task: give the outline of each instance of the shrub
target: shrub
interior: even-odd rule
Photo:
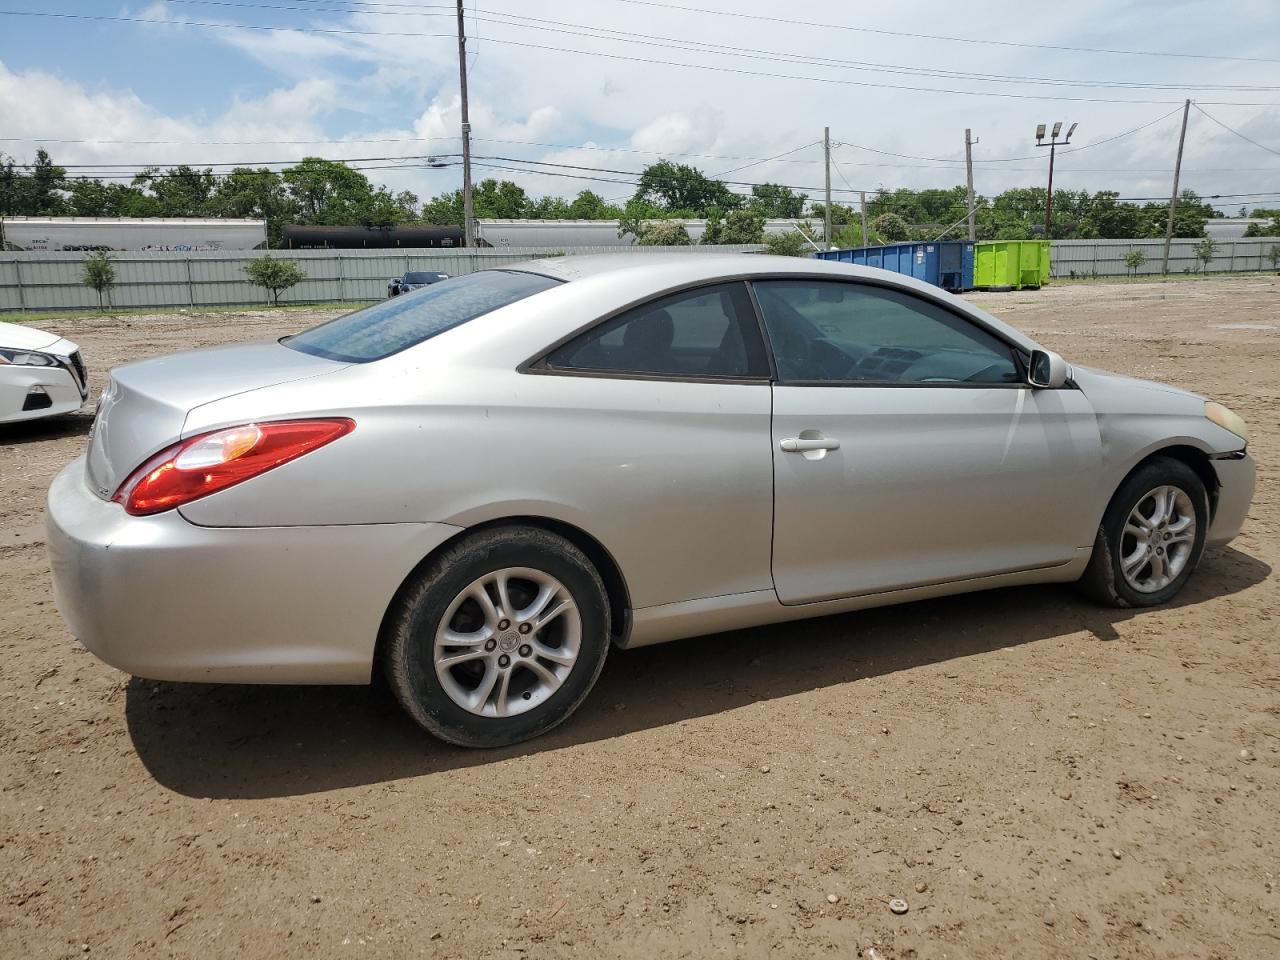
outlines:
[[[105,308],[104,299],[115,283],[114,267],[105,251],[100,250],[86,257],[83,262],[82,275],[83,284],[95,290],[98,295],[100,311]]]
[[[275,258],[267,255],[250,260],[244,268],[250,282],[271,292],[273,305],[279,305],[279,294],[305,279],[307,275],[295,261]]]

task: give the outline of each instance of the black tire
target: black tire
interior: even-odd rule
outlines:
[[[1201,559],[1210,518],[1209,499],[1203,482],[1193,469],[1181,461],[1165,457],[1158,457],[1140,466],[1120,486],[1108,507],[1097,533],[1090,562],[1078,585],[1084,593],[1103,605],[1118,607],[1151,607],[1168,602],[1182,589]],[[1152,490],[1165,485],[1179,487],[1188,497],[1195,511],[1196,528],[1190,554],[1181,572],[1160,591],[1144,592],[1134,589],[1121,573],[1121,555],[1124,527],[1132,511]]]
[[[538,528],[511,526],[484,530],[449,546],[408,583],[394,602],[387,621],[384,658],[387,679],[399,703],[421,727],[446,742],[465,747],[499,747],[517,743],[548,732],[570,716],[593,687],[603,667],[610,645],[610,611],[607,594],[599,573],[582,551],[564,537]],[[433,657],[436,631],[450,604],[473,582],[489,573],[512,567],[531,568],[553,576],[569,591],[582,621],[578,655],[560,686],[542,703],[512,717],[480,716],[454,701],[436,674]]]

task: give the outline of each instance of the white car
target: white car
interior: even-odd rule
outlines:
[[[55,334],[16,324],[0,322],[0,424],[74,412],[80,409],[88,395],[87,374],[77,344]]]

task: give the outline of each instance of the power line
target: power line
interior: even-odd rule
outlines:
[[[1127,137],[1156,124],[1179,112],[1180,106],[1156,118],[1126,131],[1068,150],[1061,151],[1062,155],[1079,152]],[[896,153],[872,147],[846,142],[835,144],[839,146],[848,146],[878,154],[908,159],[923,160],[946,163],[964,163],[963,160]],[[1003,158],[991,158],[979,161],[975,159],[974,163],[1000,163],[1039,159],[1038,154]]]
[[[1262,63],[1280,63],[1280,58],[1264,58],[1229,55],[1099,48],[953,36],[927,34],[811,21],[745,13],[738,10],[728,11],[686,6],[652,0],[613,0],[619,2],[691,13],[697,13],[783,24],[813,27],[829,30],[840,30],[915,39],[1060,51],[1134,56],[1165,57]]]
[[[1253,139],[1229,126],[1210,114],[1203,110],[1196,102],[1191,103],[1199,112],[1224,129],[1238,137],[1264,150],[1273,154],[1280,155],[1280,151],[1265,145]]]
[[[740,166],[728,169],[711,175],[712,179],[717,179],[727,174],[737,172],[744,169],[766,163],[777,161],[792,154],[816,145],[821,141],[815,141],[810,142],[786,151],[773,157],[753,160]]]
[[[300,140],[132,140],[28,136],[24,137],[0,137],[0,142],[44,144],[107,145],[243,146],[318,145],[425,143],[439,141],[457,141],[459,137],[438,137],[360,138]],[[714,154],[651,150],[621,146],[604,146],[596,144],[564,144],[533,141],[476,137],[473,142],[495,143],[563,150],[640,154],[650,156],[751,162],[743,166],[720,174],[768,162],[813,165],[821,164],[821,159],[790,159],[786,153],[766,158]],[[1149,173],[1166,174],[1167,168],[1063,168],[1064,172],[1145,175]],[[845,165],[874,168],[944,170],[948,168],[927,164],[881,163],[845,160]],[[1190,173],[1280,172],[1280,167],[1187,168]],[[136,162],[128,165],[134,168],[188,166],[197,168],[211,165],[204,161],[187,163],[159,162]],[[899,154],[849,143],[840,144],[833,141],[833,146],[849,146],[898,158],[916,158],[911,155]],[[964,164],[961,159],[919,157],[940,164]],[[1037,157],[974,160],[974,163],[1000,163]],[[1004,168],[1008,172],[1040,172],[1040,167]],[[252,166],[250,162],[236,161],[234,166]],[[303,158],[278,162],[297,163]],[[449,156],[453,154],[432,154],[428,156]],[[68,164],[56,164],[66,169]],[[1087,144],[1084,149],[1098,144]]]
[[[873,72],[989,83],[1019,83],[1058,86],[1145,90],[1201,90],[1271,92],[1280,88],[1273,85],[1159,83],[1151,82],[1094,80],[1008,75],[917,67],[908,65],[830,58],[750,47],[744,47],[649,34],[473,7],[473,20],[502,25],[604,40],[618,40],[680,51]],[[238,0],[167,0],[167,2],[254,9],[355,14],[393,17],[414,16],[431,17],[445,15],[416,9],[408,12],[354,9],[350,6],[302,7],[294,5],[245,2]],[[523,21],[502,20],[478,15],[480,12]]]
[[[881,83],[843,78],[802,76],[713,65],[639,57],[600,51],[585,50],[486,36],[487,42],[526,48],[660,66],[670,66],[743,76],[811,82],[879,89],[891,89],[925,93],[1026,100],[1129,104],[1169,104],[1176,101],[1161,100],[1032,95],[997,91],[980,91]],[[7,11],[0,11],[0,15],[55,18],[99,22],[139,23],[166,26],[188,26],[217,29],[238,29],[264,31],[383,37],[445,38],[456,39],[456,35],[407,31],[375,31],[333,28],[279,26],[235,23],[217,23],[81,14],[46,11]],[[1276,106],[1268,102],[1202,101],[1214,105],[1245,106]]]

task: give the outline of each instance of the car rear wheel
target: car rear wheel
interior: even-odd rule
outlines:
[[[595,683],[608,651],[610,631],[609,606],[602,579],[586,556],[566,538],[538,528],[506,527],[482,531],[443,551],[401,592],[389,619],[385,662],[389,683],[402,706],[423,728],[447,742],[470,747],[494,747],[516,743],[543,733],[563,722],[579,705]]]
[[[1103,604],[1122,607],[1147,607],[1167,602],[1177,594],[1200,562],[1209,520],[1209,505],[1206,490],[1199,476],[1185,463],[1169,458],[1158,458],[1144,465],[1126,479],[1111,502],[1098,531],[1090,563],[1080,583],[1087,593]]]

